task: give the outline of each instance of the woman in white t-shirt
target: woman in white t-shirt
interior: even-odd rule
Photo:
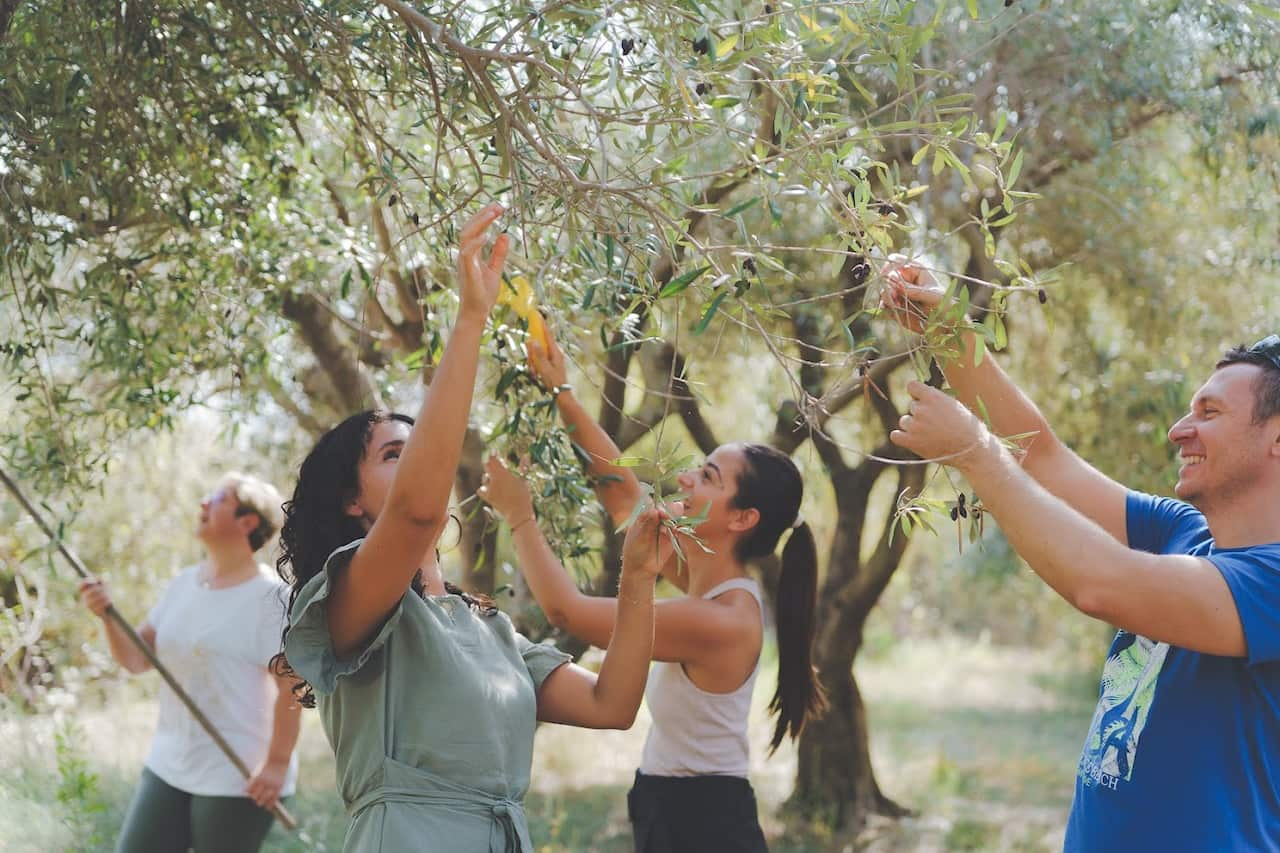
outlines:
[[[300,710],[291,693],[291,682],[269,674],[268,661],[278,651],[285,618],[286,587],[253,557],[280,528],[282,498],[272,486],[255,478],[230,472],[201,503],[197,534],[206,549],[206,559],[176,575],[137,631],[254,774],[247,782],[166,684],[160,687],[158,726],[116,847],[118,853],[166,853],[170,851],[257,851],[270,828],[274,804],[293,793],[297,771],[293,750],[299,730]],[[82,601],[103,620],[112,657],[132,674],[146,671],[151,665],[118,625],[104,617],[111,600],[104,583],[96,577],[80,583]]]

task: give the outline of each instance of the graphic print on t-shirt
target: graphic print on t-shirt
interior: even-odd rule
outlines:
[[[1159,643],[1121,630],[1103,670],[1101,693],[1090,727],[1078,772],[1084,785],[1116,789],[1119,781],[1131,781],[1136,760],[1139,742],[1154,700],[1158,678],[1169,650],[1168,643]]]

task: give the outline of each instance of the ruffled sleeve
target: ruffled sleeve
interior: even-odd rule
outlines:
[[[546,678],[556,669],[572,659],[570,655],[548,643],[533,643],[517,631],[515,637],[516,646],[531,677],[536,692],[540,689]]]
[[[385,643],[400,619],[404,604],[403,598],[388,615],[375,635],[356,656],[339,660],[334,651],[327,618],[327,600],[336,575],[345,570],[363,538],[336,549],[326,560],[323,570],[305,584],[299,592],[290,613],[290,628],[285,641],[285,656],[295,672],[309,683],[317,694],[331,694],[336,686],[337,679],[358,671]]]

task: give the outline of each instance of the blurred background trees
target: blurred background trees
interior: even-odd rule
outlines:
[[[5,363],[0,458],[65,521],[72,543],[143,611],[164,577],[193,554],[186,531],[202,490],[223,466],[264,471],[283,487],[312,437],[349,412],[375,404],[411,410],[440,350],[454,305],[450,256],[455,222],[485,201],[503,200],[521,274],[574,363],[573,382],[626,454],[650,460],[645,475],[662,480],[678,459],[732,440],[768,441],[796,455],[810,487],[804,510],[826,544],[817,660],[834,708],[802,737],[793,804],[839,827],[901,809],[876,783],[853,663],[867,639],[924,630],[985,631],[1010,644],[1073,640],[1095,630],[1069,617],[986,529],[987,548],[953,559],[952,530],[935,539],[897,525],[903,494],[951,501],[961,486],[906,460],[885,440],[907,377],[927,372],[927,352],[874,311],[887,253],[905,251],[968,290],[972,316],[1071,445],[1135,488],[1166,489],[1173,468],[1163,433],[1224,346],[1275,331],[1280,129],[1276,12],[1265,3],[1095,2],[814,3],[430,4],[272,1],[249,5],[172,2],[0,3],[0,351]],[[459,480],[461,535],[451,555],[458,581],[479,590],[522,592],[497,529],[469,497],[485,451],[532,453],[543,520],[584,582],[605,591],[617,567],[617,539],[595,510],[547,397],[523,372],[524,321],[504,309],[495,314],[478,408]],[[79,691],[104,668],[69,582],[12,505],[0,502],[5,702],[35,705]],[[771,587],[777,566],[758,567]]]

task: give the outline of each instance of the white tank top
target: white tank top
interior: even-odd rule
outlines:
[[[639,771],[647,775],[683,777],[703,775],[726,775],[746,778],[749,770],[748,719],[754,685],[760,666],[758,655],[755,666],[742,685],[727,694],[704,691],[691,681],[680,662],[657,662],[652,666],[646,689],[646,700],[652,719]],[[760,608],[763,623],[763,604],[758,584],[749,578],[734,578],[715,586],[701,596],[705,599],[712,599],[731,589],[743,589],[752,594]]]

